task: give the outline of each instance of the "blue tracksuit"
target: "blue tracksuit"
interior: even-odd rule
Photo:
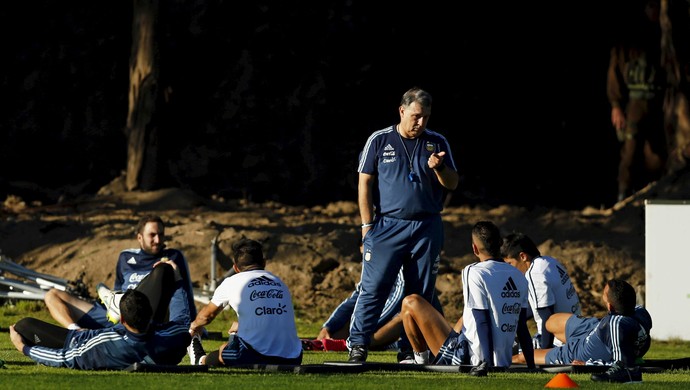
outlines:
[[[649,348],[649,330],[651,326],[651,317],[647,323],[645,319],[640,319],[636,307],[636,315],[632,317],[609,313],[597,322],[596,319],[576,316],[569,318],[566,324],[566,344],[552,349],[546,354],[545,359],[548,364],[570,364],[574,360],[580,360],[592,364],[599,364],[610,365],[620,360],[627,366],[633,366],[637,358]],[[596,324],[589,332],[583,331],[590,327]]]
[[[405,294],[418,293],[430,302],[432,301],[444,237],[441,213],[447,191],[439,182],[435,172],[427,166],[430,153],[446,152],[444,164],[456,170],[449,144],[443,135],[427,129],[415,140],[405,140],[397,133],[395,125],[375,132],[369,137],[361,154],[358,172],[375,176],[374,193],[375,224],[366,234],[363,241],[363,262],[359,296],[353,314],[348,345],[369,345],[371,335],[376,331],[378,320],[401,267],[405,282]]]
[[[340,303],[322,326],[327,328],[332,331],[343,328],[351,319],[357,299],[359,296],[362,284],[358,283],[350,296],[349,296]],[[377,322],[376,330],[384,325],[400,312],[402,300],[404,297],[404,280],[401,271],[397,277],[388,297],[385,302],[384,308]]]
[[[178,311],[189,310],[189,315],[192,320],[196,317],[196,308],[194,300],[194,294],[187,262],[180,250],[166,248],[156,255],[149,254],[138,248],[136,249],[125,249],[120,253],[116,267],[116,277],[113,290],[120,291],[136,287],[152,270],[154,264],[164,257],[168,258],[176,264],[182,278],[182,290],[176,290],[169,305],[169,315],[171,319],[181,315]],[[95,329],[112,326],[107,317],[105,308],[102,304],[98,303],[78,321],[78,325],[87,329]]]
[[[22,352],[36,362],[48,366],[87,370],[110,369],[124,369],[136,362],[143,362],[161,364],[178,364],[186,354],[186,348],[192,340],[189,334],[189,323],[169,322],[163,325],[156,326],[146,334],[137,334],[130,332],[121,324],[108,328],[89,330],[70,330],[66,339],[64,348],[58,349],[40,346],[26,346]]]

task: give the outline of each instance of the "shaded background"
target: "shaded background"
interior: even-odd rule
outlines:
[[[615,201],[618,150],[605,93],[609,49],[622,22],[629,17],[632,3],[616,0],[588,3],[570,1],[548,2],[468,2],[349,1],[161,2],[159,19],[160,81],[166,100],[160,122],[161,176],[164,185],[188,188],[200,194],[307,205],[356,199],[356,158],[370,132],[398,122],[397,106],[402,93],[415,84],[432,92],[435,107],[428,127],[447,136],[463,179],[450,204],[507,204],[569,208],[609,206]],[[0,12],[0,27],[5,38],[4,61],[0,62],[0,198],[13,194],[48,202],[60,197],[94,192],[120,175],[126,164],[126,122],[132,11],[132,2],[36,1],[7,3]]]

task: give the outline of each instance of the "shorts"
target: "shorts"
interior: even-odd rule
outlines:
[[[100,329],[110,327],[115,325],[107,319],[107,309],[100,302],[96,302],[90,310],[86,313],[76,322],[79,327],[86,329]]]
[[[229,337],[228,343],[225,348],[220,352],[225,366],[243,365],[252,364],[273,364],[296,365],[301,364],[302,358],[302,351],[297,358],[288,358],[276,356],[269,356],[256,352],[252,347],[247,344],[239,337],[234,334]]]
[[[437,355],[432,364],[443,365],[463,365],[470,364],[470,358],[469,345],[466,336],[462,333],[458,333],[453,330],[452,329],[446,341],[442,345]]]
[[[600,320],[594,317],[584,317],[574,315],[567,319],[565,332],[566,342],[561,346],[552,348],[545,356],[545,364],[571,364],[573,360],[577,359],[577,353],[580,348],[582,343],[584,343],[586,338],[592,330],[596,327]]]

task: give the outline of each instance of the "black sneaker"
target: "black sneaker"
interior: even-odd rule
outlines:
[[[479,377],[486,377],[488,374],[488,366],[487,362],[481,362],[476,366],[472,367],[469,372],[469,375]]]
[[[349,357],[348,361],[355,363],[364,363],[368,356],[368,351],[365,345],[353,345],[349,353]]]
[[[400,351],[397,353],[397,357],[398,363],[408,364],[414,364],[415,360],[413,350],[408,350],[410,351]]]
[[[187,349],[190,360],[191,365],[199,365],[200,363],[201,357],[205,356],[206,354],[201,343],[201,339],[199,335],[193,336],[190,344]]]
[[[605,372],[592,374],[590,378],[594,381],[609,382],[625,383],[642,382],[642,377],[640,368],[638,366],[630,368],[627,368],[616,363]]]

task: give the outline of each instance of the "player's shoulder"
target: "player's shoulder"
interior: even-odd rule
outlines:
[[[561,265],[560,261],[556,258],[552,256],[544,255],[540,255],[532,260],[533,265],[534,264],[540,265],[543,267],[551,266],[556,265]]]
[[[446,141],[446,137],[442,134],[439,132],[426,128],[424,132],[422,134],[422,138],[433,141],[438,142],[442,141]]]
[[[120,253],[121,255],[124,254],[137,254],[141,252],[141,248],[125,248],[127,249],[123,249]]]
[[[372,140],[385,139],[385,138],[395,134],[395,125],[392,125],[375,131],[370,134],[369,138],[370,142]]]
[[[645,307],[641,305],[637,305],[635,308],[635,312],[634,316],[637,321],[644,327],[648,330],[652,328],[653,321],[650,314]]]

